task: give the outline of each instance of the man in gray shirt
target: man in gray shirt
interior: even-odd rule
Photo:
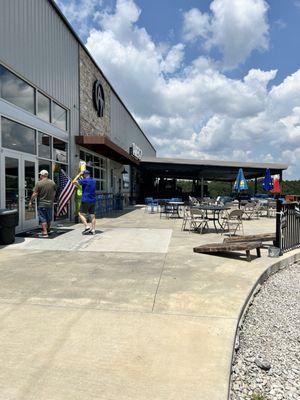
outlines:
[[[38,202],[37,207],[39,219],[42,229],[41,237],[47,238],[51,228],[53,203],[55,196],[56,189],[56,185],[52,180],[48,178],[48,170],[43,170],[39,172],[40,178],[39,182],[37,182],[32,195],[29,203],[29,207],[32,207],[32,202],[36,197]]]

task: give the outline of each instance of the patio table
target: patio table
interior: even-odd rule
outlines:
[[[167,204],[172,207],[172,212],[170,216],[170,217],[178,215],[176,216],[179,218],[181,218],[181,215],[179,213],[180,207],[184,205],[186,203],[179,201],[168,201]]]
[[[220,221],[220,213],[223,211],[230,210],[230,207],[217,205],[201,205],[201,204],[197,206],[192,207],[200,210],[205,211],[205,218],[209,221],[213,221],[214,226],[216,233],[219,233],[217,226],[217,223],[219,226],[221,231],[223,231],[223,229],[222,225]],[[211,215],[208,214],[209,210],[211,213]]]

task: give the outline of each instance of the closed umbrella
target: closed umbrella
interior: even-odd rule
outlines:
[[[248,188],[247,182],[244,176],[244,174],[242,168],[240,168],[238,172],[238,174],[234,184],[233,190],[238,192],[238,193],[243,190],[247,190]]]
[[[280,179],[278,175],[275,175],[274,180],[273,189],[270,191],[273,193],[281,193]]]
[[[269,191],[273,189],[273,181],[271,175],[269,167],[268,169],[267,167],[266,171],[262,186],[265,191]]]

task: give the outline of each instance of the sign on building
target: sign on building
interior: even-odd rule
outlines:
[[[94,106],[97,111],[97,113],[99,117],[103,117],[104,114],[105,102],[104,90],[102,85],[100,81],[98,80],[97,79],[94,83],[93,88],[93,100]]]
[[[137,159],[140,160],[142,159],[142,149],[140,149],[135,143],[131,143],[133,144],[131,145],[129,151],[130,155],[131,155]]]

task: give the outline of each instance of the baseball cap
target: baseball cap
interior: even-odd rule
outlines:
[[[41,170],[39,173],[39,175],[44,176],[48,176],[49,174],[47,170]]]

